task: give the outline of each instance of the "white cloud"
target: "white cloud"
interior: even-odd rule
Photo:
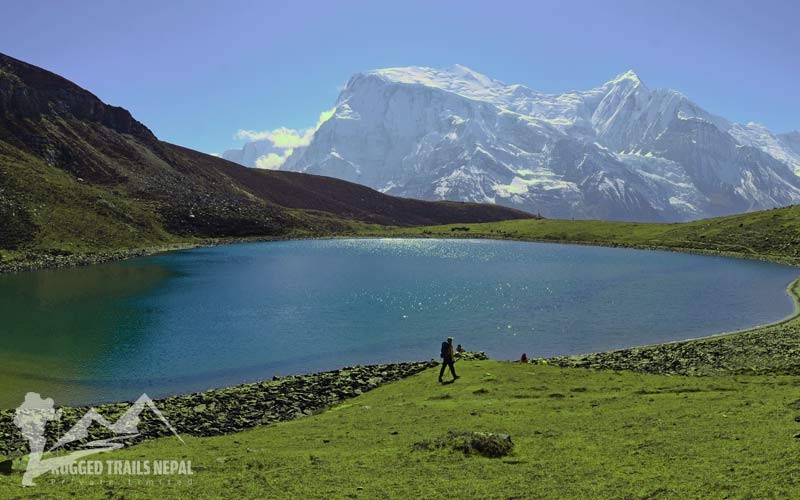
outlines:
[[[293,129],[282,127],[273,130],[261,131],[245,130],[241,129],[235,134],[235,138],[239,140],[257,141],[262,140],[269,140],[275,148],[284,149],[292,149],[309,145],[314,134],[318,130],[322,124],[333,116],[335,108],[320,114],[319,118],[315,126],[301,130]],[[272,154],[279,159],[281,156]],[[274,159],[270,161],[278,161]]]
[[[294,150],[290,148],[284,150],[283,154],[279,155],[275,153],[271,153],[261,156],[256,160],[255,164],[257,168],[267,169],[271,169],[275,170],[280,168],[280,167],[288,158]]]
[[[274,148],[286,149],[304,146],[309,144],[314,132],[313,128],[300,131],[283,127],[274,130],[266,131],[240,130],[236,133],[235,138],[241,140],[255,141],[268,140],[273,143]]]

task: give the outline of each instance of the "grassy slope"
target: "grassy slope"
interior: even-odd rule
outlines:
[[[479,498],[696,497],[791,497],[800,485],[800,465],[797,461],[798,403],[798,379],[784,376],[704,377],[670,377],[607,371],[600,372],[493,361],[469,361],[456,364],[463,378],[454,385],[438,386],[435,371],[429,370],[411,378],[379,388],[322,414],[223,437],[187,440],[186,446],[169,437],[100,457],[135,460],[191,459],[196,470],[192,486],[138,486],[119,481],[114,485],[63,484],[54,486],[41,479],[37,489],[21,490],[18,474],[0,478],[1,497],[54,495],[84,498],[223,497],[250,498]],[[432,452],[411,451],[413,443],[440,436],[451,429],[510,433],[516,445],[513,455],[499,459],[481,458],[444,450]]]
[[[800,432],[799,381],[793,376],[800,372],[800,320],[733,335],[608,354],[596,358],[572,359],[568,364],[610,368],[602,371],[489,361],[458,363],[462,379],[453,385],[439,386],[433,371],[377,389],[322,414],[223,437],[187,440],[186,446],[173,439],[160,439],[101,457],[134,460],[191,459],[196,470],[192,486],[129,484],[111,476],[112,484],[47,484],[46,479],[36,490],[21,490],[19,474],[0,478],[0,497],[48,495],[98,498],[119,495],[126,498],[221,496],[269,498],[425,497],[490,498],[563,497],[788,497],[799,488],[796,433]],[[608,223],[585,221],[517,221],[469,226],[470,232],[451,232],[452,226],[400,229],[360,228],[358,235],[489,237],[681,249],[718,252],[797,263],[798,206],[785,209],[678,225]],[[508,432],[517,444],[513,455],[504,459],[468,457],[451,451],[412,452],[412,443],[438,437],[450,429]],[[669,373],[708,373],[707,377],[676,377],[613,370],[620,367]]]

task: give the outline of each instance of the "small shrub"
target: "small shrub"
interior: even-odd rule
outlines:
[[[417,442],[412,445],[413,451],[433,451],[437,449],[449,449],[462,452],[466,455],[478,455],[490,458],[499,458],[512,453],[514,445],[509,435],[500,433],[464,431],[454,431],[450,430],[446,435],[436,439]]]

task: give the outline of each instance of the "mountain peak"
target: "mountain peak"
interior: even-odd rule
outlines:
[[[464,65],[458,64],[454,64],[445,68],[445,71],[457,75],[479,79],[487,79],[491,80],[489,77],[470,68]]]
[[[139,122],[125,109],[103,103],[98,97],[68,80],[49,71],[0,53],[0,109],[0,113],[19,117],[36,118],[43,115],[58,115],[71,116],[77,119],[99,123],[116,131],[154,139],[152,132]]]
[[[456,63],[456,64],[451,65],[445,69],[454,72],[463,72],[476,73],[472,69],[464,65]]]
[[[616,84],[623,83],[627,82],[636,85],[643,85],[643,83],[636,72],[630,69],[618,75],[613,79],[606,83],[612,84]]]

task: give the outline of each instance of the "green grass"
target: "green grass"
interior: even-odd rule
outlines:
[[[0,478],[0,497],[151,498],[526,498],[535,497],[568,498],[608,497],[629,498],[662,498],[791,497],[800,485],[800,464],[797,459],[800,405],[800,379],[786,376],[670,377],[622,372],[581,370],[493,361],[469,361],[456,364],[462,378],[453,385],[439,386],[435,369],[377,389],[321,414],[228,436],[187,440],[185,445],[170,437],[98,457],[102,459],[152,460],[191,459],[195,472],[192,485],[128,485],[126,477],[91,478],[117,481],[113,485],[51,484],[42,476],[36,489],[21,489],[19,474]],[[413,443],[442,436],[450,429],[510,433],[516,448],[510,457],[491,459],[449,451],[412,451]]]

